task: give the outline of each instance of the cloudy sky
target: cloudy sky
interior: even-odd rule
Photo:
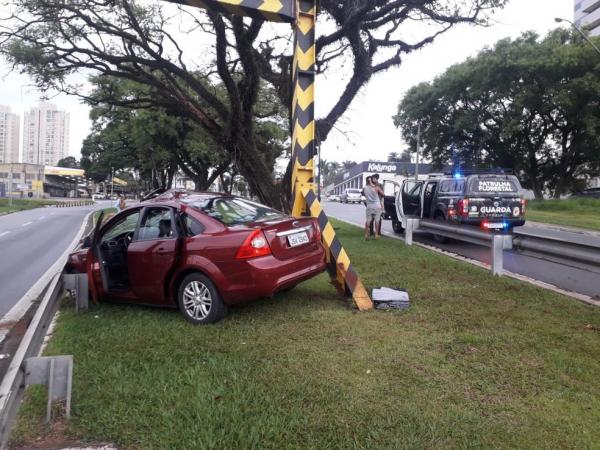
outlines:
[[[322,147],[322,157],[331,160],[350,160],[361,161],[371,159],[386,160],[388,152],[401,151],[404,147],[400,133],[394,126],[391,118],[395,113],[399,102],[406,91],[415,84],[433,79],[451,65],[462,61],[488,46],[505,37],[516,37],[525,31],[532,30],[543,35],[556,26],[555,17],[573,18],[574,0],[511,0],[508,6],[493,16],[493,25],[487,28],[459,26],[444,35],[423,50],[406,56],[401,67],[377,76],[362,91]],[[11,73],[4,63],[0,75],[0,104],[10,106],[13,112],[21,113],[39,101],[41,94],[31,87],[27,77]],[[81,143],[89,131],[88,109],[75,98],[58,95],[49,100],[71,113],[71,143],[70,154],[79,158]],[[337,73],[328,78],[320,77],[317,81],[317,117],[329,110],[343,86],[337,81],[345,74]]]

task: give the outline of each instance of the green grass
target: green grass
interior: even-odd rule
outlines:
[[[0,214],[5,213],[10,213],[25,210],[37,208],[49,205],[53,205],[55,202],[51,200],[27,199],[12,199],[12,206],[9,206],[9,199],[3,197],[0,201]]]
[[[37,437],[55,433],[87,443],[111,441],[124,449],[276,449],[523,448],[598,448],[600,437],[600,310],[515,280],[495,278],[482,269],[390,239],[364,242],[361,229],[336,222],[337,232],[367,286],[406,287],[413,303],[409,311],[359,313],[336,295],[324,274],[287,293],[233,310],[225,320],[213,326],[195,327],[184,321],[176,311],[129,306],[95,305],[87,314],[75,315],[72,305],[63,308],[59,323],[45,354],[74,354],[73,421],[51,429],[44,424],[45,399],[42,390],[30,391],[13,434],[14,443],[28,447]]]
[[[95,224],[100,216],[100,215],[103,211],[104,215],[102,221],[105,222],[111,217],[118,212],[117,208],[113,207],[108,207],[110,208],[106,208],[98,210],[94,213],[93,219],[93,223]]]
[[[600,199],[586,198],[575,198],[563,200],[537,200],[529,202],[526,216],[528,220],[566,226],[590,229],[600,231]]]

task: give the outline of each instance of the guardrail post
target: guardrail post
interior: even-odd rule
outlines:
[[[405,236],[405,241],[406,245],[412,246],[413,244],[413,234],[414,230],[418,228],[418,223],[419,223],[418,219],[407,219],[406,221]]]
[[[88,279],[87,274],[62,274],[64,288],[73,292],[74,294],[76,306],[76,312],[84,311],[88,309],[89,305],[88,290]]]
[[[504,244],[505,240],[503,235],[494,235],[492,239],[492,244],[491,248],[492,254],[492,261],[491,266],[493,275],[502,276],[503,274],[503,256]]]
[[[46,417],[48,423],[52,417],[52,401],[65,400],[65,417],[70,420],[73,359],[73,355],[63,355],[61,356],[37,357],[30,357],[25,360],[23,365],[25,374],[24,383],[26,387],[33,384],[44,385],[48,388],[48,395]]]

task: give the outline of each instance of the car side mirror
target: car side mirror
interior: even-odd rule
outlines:
[[[92,238],[89,234],[88,236],[85,236],[82,241],[82,248],[90,248],[92,245]]]

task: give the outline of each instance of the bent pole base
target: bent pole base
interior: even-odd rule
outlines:
[[[327,253],[328,268],[334,285],[341,293],[351,295],[356,305],[360,311],[365,311],[373,309],[374,305],[357,273],[352,265],[348,256],[337,237],[335,231],[316,196],[314,189],[308,188],[304,188],[301,193],[313,217],[317,218],[322,235],[322,241]]]

